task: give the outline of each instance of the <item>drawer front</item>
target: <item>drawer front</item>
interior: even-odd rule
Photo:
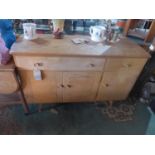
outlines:
[[[115,71],[126,70],[132,69],[141,70],[146,62],[148,60],[144,58],[110,58],[108,59],[107,60],[105,65],[105,69],[104,70],[109,72],[113,71],[111,72]]]
[[[90,71],[102,71],[104,66],[105,60],[105,59],[96,58],[92,58],[68,57],[44,57],[26,56],[16,56],[14,57],[16,65],[19,69],[32,70],[36,67],[41,70],[61,71],[81,71],[85,70]]]

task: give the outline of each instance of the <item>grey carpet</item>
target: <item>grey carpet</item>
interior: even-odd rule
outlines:
[[[6,107],[0,109],[0,134],[5,134],[34,135],[32,134],[39,135],[133,135],[137,134],[140,135],[147,134],[149,123],[150,123],[151,115],[146,105],[139,103],[135,104],[135,109],[131,119],[122,122],[116,121],[107,115],[103,113],[105,106],[101,104],[97,106],[93,104],[82,103],[80,104],[63,104],[59,106],[52,110],[51,105],[47,105],[43,106],[43,112],[36,112],[38,105],[31,105],[30,108],[33,113],[27,116],[23,114],[23,109],[21,105],[13,105]],[[155,131],[151,130],[151,134],[155,134]]]

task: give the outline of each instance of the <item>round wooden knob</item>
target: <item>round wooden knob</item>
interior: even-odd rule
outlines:
[[[91,67],[95,67],[95,65],[94,64],[90,64]]]
[[[43,63],[35,63],[34,65],[35,67],[39,67],[43,66]]]
[[[61,84],[61,87],[64,88],[64,86],[65,85]]]
[[[107,83],[104,85],[107,87],[109,87],[109,84]]]
[[[126,68],[131,67],[133,66],[130,64],[124,64],[124,67],[128,67]]]
[[[66,85],[70,88],[72,87],[70,84]]]
[[[127,64],[128,68],[129,67],[133,66],[131,64]]]

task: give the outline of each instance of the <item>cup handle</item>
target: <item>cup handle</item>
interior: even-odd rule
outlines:
[[[104,32],[103,30],[101,35],[102,39],[106,40],[104,39],[106,39],[105,34],[105,30]]]
[[[93,28],[91,26],[89,30],[90,35],[94,34],[93,33]]]

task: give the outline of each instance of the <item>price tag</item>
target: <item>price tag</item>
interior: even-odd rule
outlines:
[[[42,80],[42,78],[41,69],[40,71],[36,65],[33,71],[33,75],[35,80]]]

